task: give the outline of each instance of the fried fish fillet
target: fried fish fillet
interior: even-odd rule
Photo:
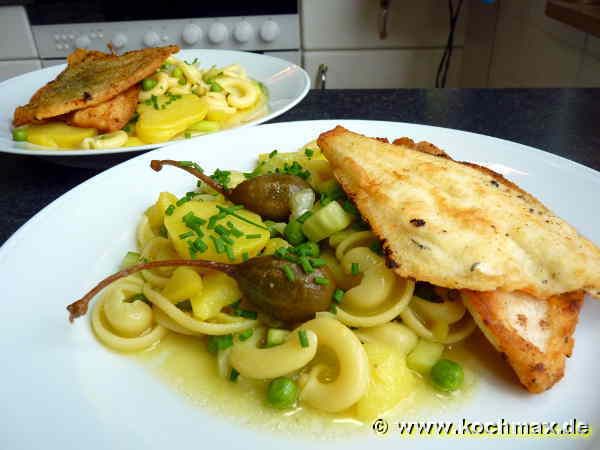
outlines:
[[[97,105],[75,111],[66,115],[65,120],[68,124],[79,127],[86,128],[94,128],[102,132],[112,132],[122,129],[129,121],[135,112],[137,107],[140,87],[136,84],[124,92],[109,100]]]
[[[98,55],[102,52],[85,52],[78,51],[70,59],[68,67],[52,81],[36,92],[28,104],[16,108],[13,119],[13,125],[18,126],[32,122],[62,115],[73,111],[97,105],[113,98],[155,72],[170,55],[180,50],[176,45],[157,48],[150,48],[128,52],[120,56],[109,54]]]
[[[525,388],[532,393],[538,393],[550,388],[564,376],[565,358],[571,356],[574,343],[573,335],[577,322],[584,295],[581,291],[554,296],[545,300],[537,299],[525,293],[496,291],[492,292],[462,291],[462,298],[467,308],[484,334],[497,350],[503,354]]]
[[[574,228],[556,216],[535,198],[493,171],[473,164],[456,162],[445,155],[438,155],[401,145],[394,145],[353,133],[340,126],[319,136],[318,144],[329,161],[336,177],[346,192],[353,200],[374,231],[382,240],[389,260],[397,274],[447,288],[483,291],[521,291],[542,299],[569,292],[584,290],[600,298],[600,249],[576,232]]]

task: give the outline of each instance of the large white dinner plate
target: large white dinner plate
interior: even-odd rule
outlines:
[[[270,56],[247,52],[223,50],[182,50],[174,56],[180,59],[191,61],[197,58],[201,67],[207,68],[213,65],[220,67],[232,64],[239,64],[246,69],[249,76],[261,82],[267,87],[269,94],[269,110],[268,114],[237,127],[239,128],[259,124],[279,116],[293,107],[305,97],[310,87],[310,81],[306,72],[300,67],[290,62]],[[10,79],[0,83],[0,90],[3,94],[3,101],[0,105],[0,152],[58,157],[91,156],[136,152],[161,147],[172,143],[172,141],[163,143],[103,150],[72,150],[46,149],[24,142],[16,142],[12,140],[11,124],[14,111],[17,106],[26,104],[35,91],[56,77],[67,66],[59,65],[31,72]],[[191,139],[196,143],[205,136],[197,136]]]
[[[600,439],[597,435],[585,440],[560,440],[538,439],[518,441],[470,438],[459,441],[424,439],[404,440],[392,430],[384,439],[367,432],[351,439],[328,440],[271,433],[241,425],[192,404],[130,359],[107,350],[95,340],[86,318],[69,325],[65,305],[77,298],[100,279],[114,271],[125,252],[134,248],[134,229],[140,216],[162,190],[184,193],[196,184],[193,178],[175,169],[155,173],[148,166],[153,157],[197,161],[209,171],[219,168],[251,169],[257,153],[274,150],[291,151],[337,124],[371,136],[394,138],[402,135],[433,142],[458,159],[480,163],[502,173],[538,197],[595,242],[600,244],[600,217],[597,213],[600,173],[575,163],[516,143],[460,131],[402,123],[358,121],[312,121],[266,125],[203,138],[210,151],[198,154],[195,143],[186,141],[142,155],[98,175],[62,196],[31,219],[0,248],[0,353],[3,363],[0,372],[0,449],[145,449],[188,448],[285,449],[332,448],[349,449],[382,448],[444,449],[451,445],[463,449],[503,449],[516,447],[530,449],[599,449]],[[600,366],[600,304],[587,297],[577,330],[574,356],[568,361],[565,378],[550,391],[537,395],[527,394],[522,388],[499,379],[492,373],[481,373],[479,387],[470,401],[428,419],[487,421],[567,421],[575,419],[600,426],[600,390],[597,383]],[[326,429],[319,434],[328,437]]]

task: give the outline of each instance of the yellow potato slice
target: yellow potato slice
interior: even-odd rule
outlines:
[[[90,128],[82,128],[70,126],[61,122],[51,122],[46,124],[36,125],[31,125],[27,127],[27,141],[37,145],[54,148],[67,148],[65,149],[79,148],[83,139],[97,135],[97,130]]]

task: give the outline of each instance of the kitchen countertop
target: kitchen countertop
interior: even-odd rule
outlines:
[[[305,99],[293,109],[271,122],[322,119],[362,119],[410,122],[459,129],[511,140],[560,155],[600,171],[600,89],[438,89],[412,90],[341,90],[311,91]],[[4,243],[17,229],[42,208],[70,189],[102,171],[59,166],[41,158],[2,154],[0,169],[0,244]]]

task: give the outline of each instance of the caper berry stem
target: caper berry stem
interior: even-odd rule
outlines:
[[[195,167],[182,164],[180,161],[170,160],[152,160],[150,164],[151,168],[157,172],[162,171],[163,166],[167,165],[179,168],[186,171],[201,180],[223,196],[228,197],[231,193],[231,191],[214,180],[199,170]]]
[[[67,306],[69,313],[69,321],[72,322],[76,318],[86,314],[89,303],[97,293],[112,283],[118,280],[143,270],[165,267],[182,266],[189,266],[206,268],[221,271],[230,274],[235,273],[235,266],[219,262],[202,260],[173,259],[173,260],[152,261],[135,265],[115,273],[105,278],[78,300]]]

